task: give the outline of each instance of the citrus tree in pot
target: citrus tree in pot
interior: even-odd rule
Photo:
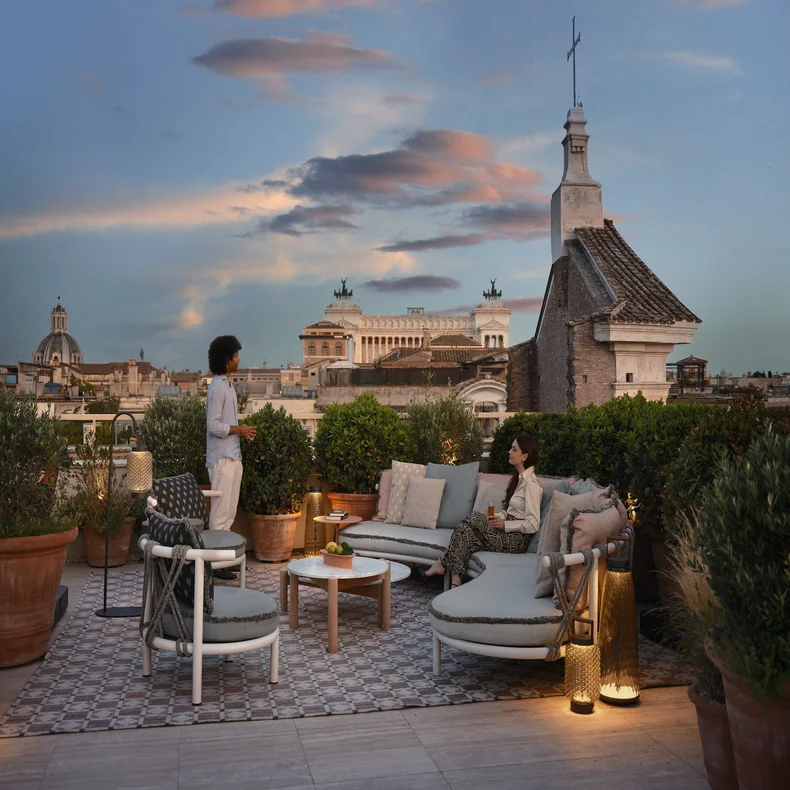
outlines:
[[[378,497],[376,486],[380,471],[391,466],[393,460],[411,460],[411,439],[408,425],[393,408],[379,403],[371,393],[365,392],[351,403],[330,405],[319,423],[315,443],[316,467],[323,476],[330,490],[328,496],[333,508],[342,509],[365,520],[373,519]]]
[[[55,604],[68,546],[78,535],[78,530],[61,514],[57,500],[57,474],[67,463],[65,447],[54,420],[47,415],[38,415],[36,401],[29,399],[18,399],[10,392],[0,392],[0,667],[13,666],[37,659],[46,652],[54,620]]]
[[[252,425],[257,428],[256,438],[242,443],[243,472],[240,496],[242,509],[247,515],[253,540],[254,552],[257,559],[265,561],[282,561],[290,558],[305,496],[312,463],[312,456],[310,439],[300,422],[292,417],[281,406],[277,411],[268,403],[264,408],[242,420],[243,424]]]
[[[76,447],[76,458],[70,470],[69,476],[73,486],[73,493],[63,504],[63,512],[82,532],[88,564],[94,567],[103,567],[105,559],[105,531],[107,523],[107,472],[108,448],[90,442]],[[110,495],[110,525],[108,547],[108,567],[117,567],[125,564],[128,560],[131,538],[136,518],[132,513],[134,499],[116,475],[113,479]]]
[[[722,674],[739,784],[742,789],[785,786],[790,768],[790,550],[790,439],[769,426],[764,435],[755,440],[741,456],[720,459],[715,480],[703,493],[698,535],[699,569],[706,573],[719,606],[707,647],[710,656]]]

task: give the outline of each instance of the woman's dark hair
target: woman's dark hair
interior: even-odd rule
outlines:
[[[236,353],[241,350],[242,346],[236,337],[231,335],[216,337],[211,343],[208,350],[208,359],[210,371],[216,375],[225,375],[228,363],[231,361]]]
[[[522,453],[526,453],[528,456],[525,467],[526,469],[537,466],[539,462],[539,450],[537,442],[533,437],[525,435],[518,435],[515,440]],[[506,496],[504,502],[504,507],[506,510],[519,482],[519,473],[514,471],[506,489]]]

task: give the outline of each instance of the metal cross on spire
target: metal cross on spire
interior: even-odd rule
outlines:
[[[579,43],[581,38],[580,33],[577,35],[575,29],[575,15],[572,21],[572,46],[567,55],[566,62],[570,60],[573,55],[573,105],[574,107],[578,106],[577,102],[576,77],[576,48]]]

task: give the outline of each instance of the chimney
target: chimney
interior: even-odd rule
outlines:
[[[564,126],[566,134],[562,144],[564,149],[564,171],[561,183],[552,195],[551,208],[551,228],[552,262],[566,254],[565,241],[575,238],[576,229],[582,227],[604,228],[601,185],[590,176],[588,168],[588,135],[585,128],[587,121],[581,106],[570,108]]]

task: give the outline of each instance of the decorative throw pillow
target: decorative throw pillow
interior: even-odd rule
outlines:
[[[539,547],[540,536],[551,506],[552,495],[555,490],[565,494],[570,493],[571,487],[575,480],[573,477],[567,478],[547,476],[536,476],[542,490],[540,527],[537,532],[532,535],[527,551],[529,553],[538,553]]]
[[[543,567],[542,558],[550,553],[560,551],[562,526],[566,524],[572,510],[595,509],[603,505],[605,501],[611,497],[614,490],[610,488],[573,496],[555,491],[553,492],[549,511],[541,529],[537,553],[536,564],[535,599],[551,595],[553,588],[553,581],[549,570]]]
[[[165,478],[153,481],[152,492],[153,496],[157,501],[157,510],[169,518],[184,518],[201,519],[205,524],[208,520],[208,514],[205,497],[196,480],[190,472],[181,475]]]
[[[588,510],[572,510],[567,522],[563,525],[561,538],[562,552],[567,553],[579,552],[583,548],[591,548],[621,533],[628,521],[627,513],[618,496],[614,496],[596,509]],[[564,576],[564,585],[568,599],[573,595],[582,574],[582,565],[565,567]],[[579,602],[580,608],[587,603],[586,590]]]
[[[504,474],[482,473],[478,473],[477,477],[478,487],[483,483],[486,482],[498,483],[506,487],[511,479],[511,475]]]
[[[506,494],[507,485],[497,482],[484,482],[479,485],[477,494],[473,508],[473,511],[487,515],[489,502],[493,502],[495,507],[495,512],[502,510],[504,507],[504,501]]]
[[[386,522],[400,524],[403,517],[403,512],[410,478],[415,476],[422,478],[426,476],[426,466],[419,464],[402,462],[393,460],[392,465],[392,480],[387,508]]]
[[[442,501],[442,495],[445,488],[445,480],[416,477],[410,477],[401,525],[435,530]]]
[[[378,488],[379,490],[379,497],[377,505],[377,513],[372,520],[382,522],[386,521],[387,511],[392,481],[392,469],[386,469],[381,472]]]
[[[577,495],[585,493],[589,493],[595,489],[603,488],[598,485],[596,481],[588,477],[589,478],[577,480],[571,487],[570,490],[570,495]]]
[[[432,479],[444,479],[446,483],[437,525],[440,528],[454,529],[458,524],[471,514],[477,488],[477,477],[479,469],[479,461],[459,466],[443,465],[432,463],[427,464],[426,477]]]
[[[194,549],[205,549],[203,540],[187,518],[170,518],[149,507],[146,511],[150,537],[161,545],[171,547],[178,545],[186,545]],[[178,600],[190,606],[194,605],[194,589],[195,567],[193,561],[185,564],[174,587],[174,594]],[[205,566],[204,583],[204,612],[210,614],[213,610],[214,583],[211,563],[206,562]],[[166,564],[169,570],[172,561],[166,560]]]

